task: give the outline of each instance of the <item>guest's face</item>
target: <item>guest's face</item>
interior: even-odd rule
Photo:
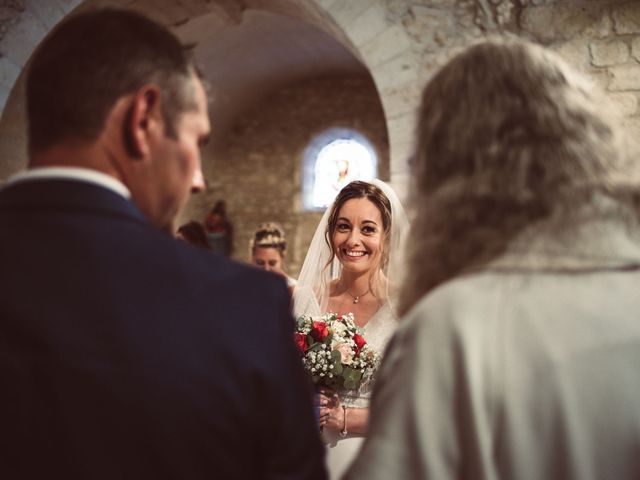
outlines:
[[[380,263],[383,239],[383,226],[381,213],[374,203],[366,198],[355,198],[345,202],[339,212],[332,240],[333,250],[345,271],[364,273],[378,267]]]
[[[258,247],[254,249],[252,257],[252,263],[262,269],[268,271],[280,274],[281,275],[285,275],[283,269],[283,258],[278,249],[273,247]]]

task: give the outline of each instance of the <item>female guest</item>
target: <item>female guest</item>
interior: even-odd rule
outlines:
[[[373,395],[370,434],[347,479],[638,479],[640,474],[640,374],[640,294],[640,167],[624,147],[624,132],[608,101],[593,85],[551,52],[522,40],[487,40],[462,52],[435,75],[424,91],[419,118],[417,149],[413,169],[412,203],[415,209],[409,251],[409,270],[402,292],[403,319],[383,362]]]
[[[233,225],[227,216],[226,203],[224,200],[218,200],[206,217],[204,224],[207,234],[208,239],[213,251],[227,256],[231,256],[233,248]]]
[[[287,243],[283,229],[276,223],[270,222],[259,225],[249,243],[251,258],[251,263],[265,270],[276,273],[286,278],[288,286],[291,288],[296,285],[296,280],[288,276],[285,272],[285,263]]]
[[[403,243],[408,227],[405,213],[394,191],[380,180],[370,182],[354,181],[343,188],[320,222],[303,265],[298,285],[294,292],[294,315],[318,315],[328,312],[340,314],[354,313],[355,323],[364,329],[364,336],[369,345],[381,353],[398,323],[394,309],[396,294],[402,266]],[[331,478],[339,478],[353,458],[366,434],[369,420],[369,403],[370,385],[355,392],[334,392],[325,390],[320,397],[320,423],[328,450],[327,459]]]

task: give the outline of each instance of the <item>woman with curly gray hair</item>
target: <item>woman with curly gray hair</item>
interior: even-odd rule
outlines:
[[[640,439],[640,323],[637,319],[640,303],[639,165],[631,159],[619,120],[597,89],[552,53],[534,44],[512,39],[492,39],[471,47],[449,62],[425,88],[420,110],[411,199],[413,209],[408,268],[401,299],[403,321],[389,348],[374,391],[369,436],[347,478],[449,478],[518,479],[638,478]]]

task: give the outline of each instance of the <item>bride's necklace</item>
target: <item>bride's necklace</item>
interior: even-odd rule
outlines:
[[[366,295],[370,292],[370,288],[363,293],[359,295],[354,295],[350,292],[347,289],[346,292],[352,297],[353,301],[353,304],[358,304],[361,297],[365,296]]]

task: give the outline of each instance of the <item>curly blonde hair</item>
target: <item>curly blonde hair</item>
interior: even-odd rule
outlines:
[[[249,243],[250,253],[252,256],[254,253],[256,248],[273,248],[277,249],[283,259],[286,253],[287,243],[284,231],[280,226],[280,225],[274,222],[267,222],[259,225],[255,231]]]

